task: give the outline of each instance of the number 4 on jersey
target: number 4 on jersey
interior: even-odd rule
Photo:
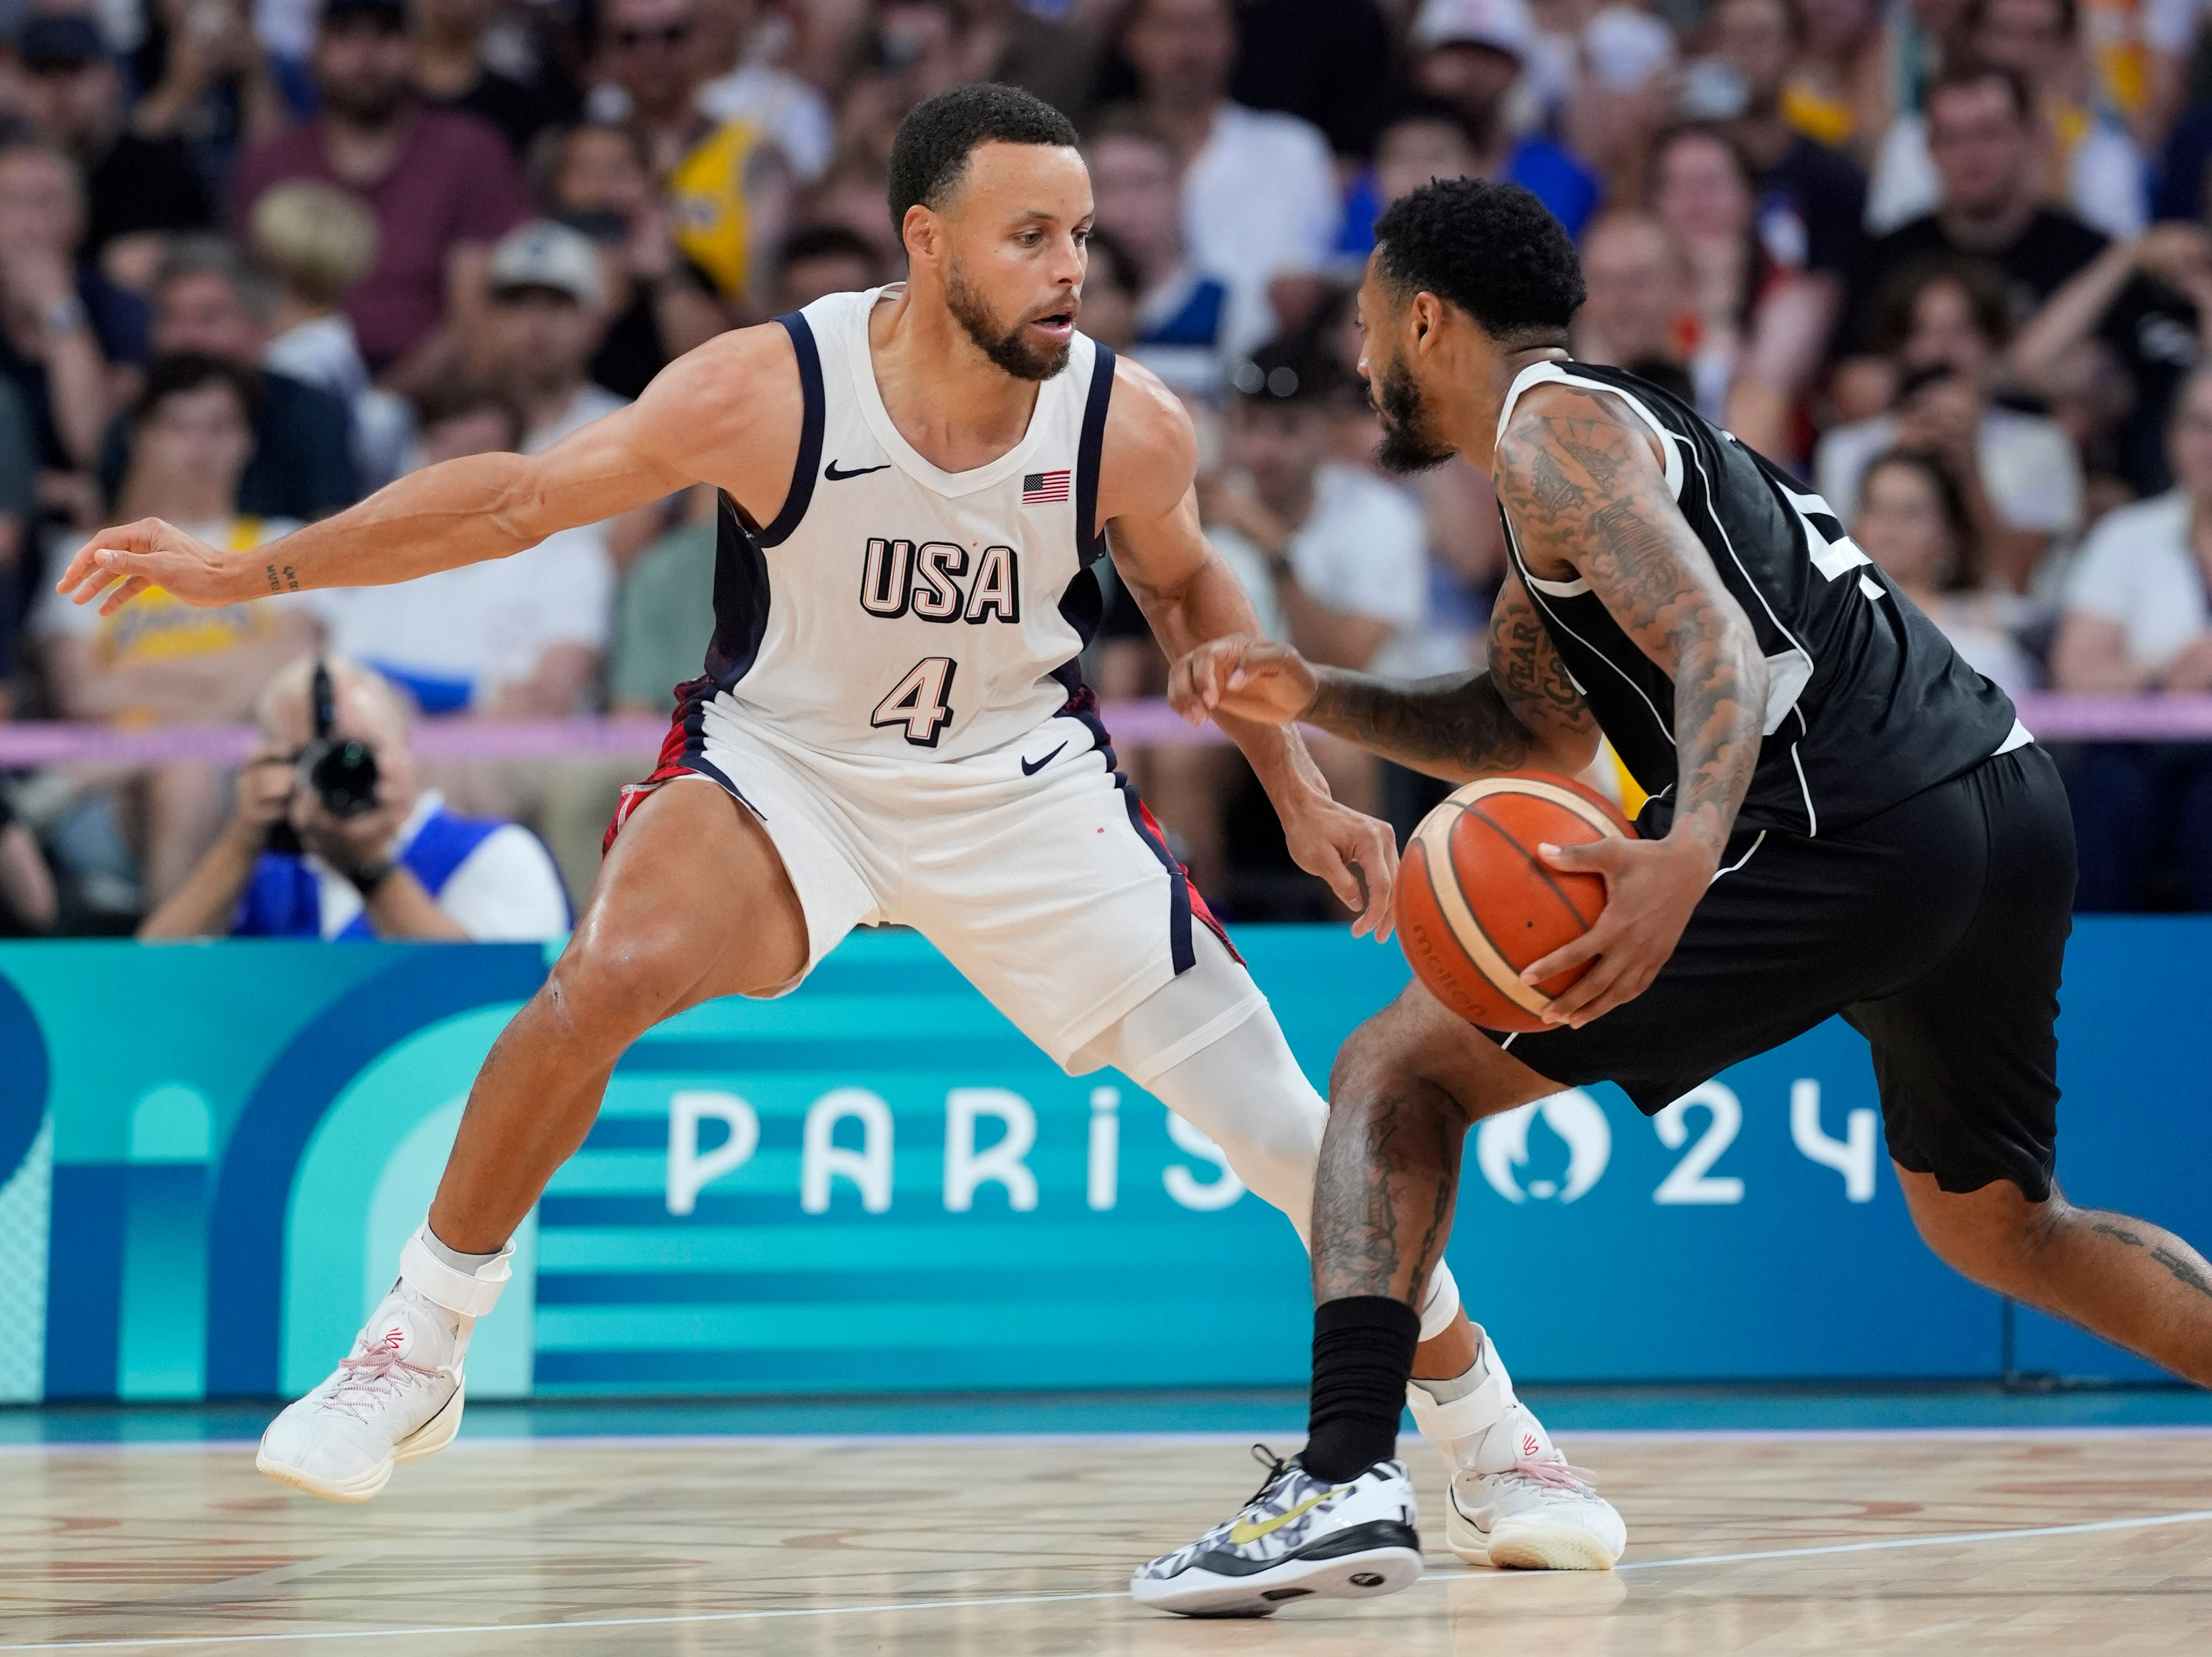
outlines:
[[[933,748],[954,716],[948,701],[957,664],[946,657],[925,657],[908,671],[874,710],[871,724],[877,728],[903,726],[905,740],[911,745]]]

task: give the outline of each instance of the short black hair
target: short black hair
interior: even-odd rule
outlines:
[[[1931,113],[1936,97],[1943,93],[1975,88],[1994,81],[2005,88],[2016,119],[2025,123],[2033,120],[2035,110],[2034,94],[2025,76],[2016,69],[1984,59],[1967,58],[1947,65],[1929,82],[1923,94],[1922,108]]]
[[[991,142],[1055,147],[1076,148],[1080,141],[1073,123],[1052,105],[1018,88],[997,83],[976,82],[955,86],[918,104],[902,121],[894,140],[889,163],[889,203],[893,227],[902,234],[907,210],[918,204],[938,208],[960,179],[975,147]]]
[[[1986,261],[1950,253],[1931,253],[1911,260],[1892,273],[1877,289],[1869,306],[1871,341],[1877,351],[1886,356],[1898,353],[1914,330],[1918,305],[1929,289],[1947,284],[1958,288],[1967,300],[1976,327],[1993,350],[2000,350],[2011,341],[2014,326],[2010,295],[2002,272]]]
[[[1471,179],[1432,180],[1392,204],[1375,225],[1377,271],[1386,286],[1401,298],[1425,290],[1461,308],[1496,339],[1511,344],[1559,342],[1586,292],[1578,253],[1561,224],[1533,193],[1520,186]]]
[[[221,385],[234,392],[248,427],[257,425],[265,401],[265,385],[258,371],[202,352],[178,352],[155,358],[146,369],[141,391],[131,411],[130,423],[134,427],[149,419],[170,398],[198,392],[211,384]]]

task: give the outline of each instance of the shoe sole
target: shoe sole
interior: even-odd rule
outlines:
[[[349,1481],[331,1481],[289,1464],[273,1460],[264,1449],[257,1451],[256,1470],[275,1479],[324,1499],[343,1503],[363,1503],[375,1497],[387,1483],[397,1464],[426,1457],[445,1448],[456,1438],[465,1407],[465,1385],[434,1417],[394,1446],[392,1454],[368,1471]]]
[[[1233,1575],[1194,1566],[1170,1579],[1135,1578],[1130,1584],[1131,1597],[1148,1607],[1194,1618],[1256,1618],[1269,1616],[1286,1604],[1306,1599],[1367,1599],[1403,1591],[1419,1580],[1423,1570],[1418,1538],[1410,1526],[1381,1521],[1316,1544],[1317,1552],[1291,1556],[1249,1575]]]

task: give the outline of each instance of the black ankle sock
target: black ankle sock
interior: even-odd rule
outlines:
[[[1324,1302],[1316,1311],[1308,1442],[1299,1459],[1307,1472],[1327,1482],[1342,1482],[1395,1455],[1406,1392],[1419,1337],[1419,1315],[1408,1305],[1384,1296],[1352,1296]]]

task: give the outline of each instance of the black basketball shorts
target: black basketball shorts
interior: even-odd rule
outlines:
[[[2049,1197],[2055,1155],[2057,996],[2075,881],[2073,831],[2063,785],[2049,755],[2033,745],[2002,754],[1852,827],[1819,838],[1740,832],[1668,962],[1645,993],[1584,1026],[1497,1038],[1516,1058],[1562,1087],[1614,1081],[1650,1115],[1719,1072],[1839,1014],[1870,1041],[1890,1154],[1903,1168],[1934,1175],[1942,1190],[1962,1192],[2009,1179],[2035,1202]]]

